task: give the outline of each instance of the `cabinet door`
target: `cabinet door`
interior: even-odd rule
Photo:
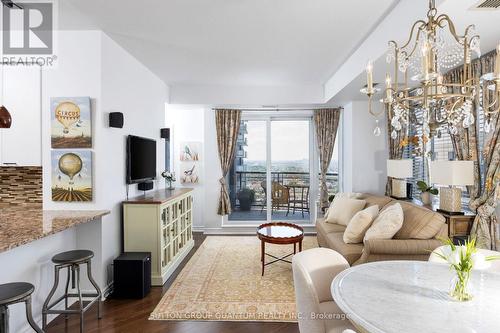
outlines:
[[[21,166],[41,166],[41,117],[40,94],[40,66],[4,66],[4,94],[3,103],[10,113],[12,118],[12,127],[1,131],[0,140],[0,162],[3,164],[15,164]]]

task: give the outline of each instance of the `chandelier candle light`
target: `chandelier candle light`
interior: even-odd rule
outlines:
[[[452,20],[445,14],[438,15],[434,0],[430,0],[427,20],[419,20],[413,24],[408,40],[401,46],[396,41],[390,41],[386,60],[388,64],[394,63],[394,72],[392,76],[387,73],[384,97],[381,101],[385,106],[392,127],[391,138],[396,139],[401,131],[406,137],[410,124],[417,124],[423,127],[423,137],[440,136],[442,128],[456,135],[460,127],[467,128],[474,124],[475,120],[473,105],[481,103],[482,110],[485,120],[485,132],[491,131],[490,120],[492,115],[500,112],[500,45],[498,45],[494,72],[479,77],[473,73],[471,62],[474,54],[480,57],[480,37],[476,34],[474,25],[467,26],[463,35],[459,35]],[[369,112],[375,116],[378,128],[378,114],[374,114],[371,108],[371,100],[376,91],[373,87],[373,67],[370,61],[366,69],[367,77],[367,86],[360,91],[369,97]],[[448,71],[463,64],[463,75],[460,82],[455,83],[443,82],[443,75]],[[404,77],[403,88],[399,86],[399,73]],[[409,80],[416,81],[416,85],[410,85]],[[480,97],[482,90],[482,102]]]

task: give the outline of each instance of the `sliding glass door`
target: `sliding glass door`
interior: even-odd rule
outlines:
[[[278,221],[283,220],[310,221],[310,135],[309,130],[310,124],[310,120],[278,120],[271,120],[271,179],[272,197],[271,218]]]
[[[300,222],[311,222],[313,199],[317,183],[311,175],[315,166],[310,162],[314,160],[313,152],[312,125],[311,116],[289,117],[266,115],[244,115],[241,123],[235,159],[227,180],[229,187],[232,211],[228,218],[229,224],[237,222],[287,221]]]

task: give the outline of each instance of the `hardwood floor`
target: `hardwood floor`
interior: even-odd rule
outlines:
[[[146,332],[156,333],[160,332],[177,333],[256,333],[260,332],[279,333],[299,333],[298,325],[294,323],[233,322],[197,321],[152,321],[148,320],[150,314],[160,300],[162,296],[172,283],[185,264],[194,253],[206,237],[200,233],[194,233],[195,246],[186,259],[166,283],[163,287],[153,287],[149,295],[143,299],[137,300],[108,299],[102,303],[102,319],[98,320],[96,305],[85,313],[85,319],[84,328],[85,332],[126,333]],[[54,333],[79,332],[79,319],[77,315],[65,320],[63,315],[58,317],[48,325],[46,333]]]

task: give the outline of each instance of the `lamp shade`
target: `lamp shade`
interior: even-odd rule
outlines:
[[[430,178],[432,183],[443,185],[459,186],[474,185],[474,161],[432,161],[430,165]]]
[[[412,177],[413,175],[413,167],[412,169],[413,164],[411,159],[401,159],[399,160],[387,160],[387,175],[390,177],[402,179]]]

